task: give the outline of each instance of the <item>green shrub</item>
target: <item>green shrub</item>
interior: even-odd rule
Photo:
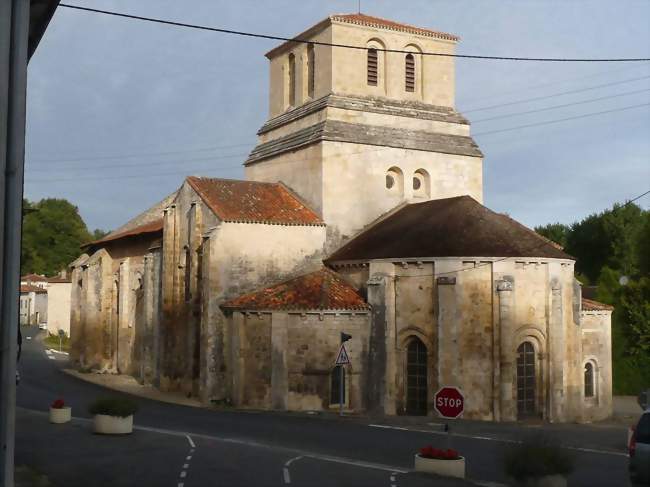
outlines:
[[[558,474],[567,476],[574,470],[574,458],[569,452],[542,435],[538,434],[527,438],[519,444],[515,445],[505,454],[505,470],[508,475],[518,481],[526,479]]]
[[[108,398],[100,398],[94,401],[89,407],[89,412],[94,415],[98,414],[121,417],[127,417],[138,411],[138,405],[134,402],[128,399],[116,397],[110,397]]]

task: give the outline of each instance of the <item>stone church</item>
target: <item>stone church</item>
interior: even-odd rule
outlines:
[[[297,36],[302,42],[287,41],[266,54],[270,64],[269,118],[258,131],[258,143],[244,163],[245,181],[188,176],[177,191],[99,241],[86,243],[83,254],[72,264],[72,358],[80,369],[132,375],[145,384],[199,398],[206,404],[222,403],[244,408],[291,410],[327,410],[342,405],[347,411],[383,414],[434,414],[433,395],[440,386],[458,386],[466,396],[465,418],[508,422],[529,416],[555,422],[597,420],[611,415],[611,307],[581,298],[581,288],[574,276],[574,259],[553,243],[508,217],[483,207],[483,155],[470,133],[470,122],[454,108],[455,70],[453,57],[424,55],[430,53],[454,54],[457,36],[360,14],[330,16]],[[353,336],[346,344],[352,362],[344,367],[342,395],[338,367],[334,367],[341,331]],[[363,49],[349,49],[330,45],[357,45]]]

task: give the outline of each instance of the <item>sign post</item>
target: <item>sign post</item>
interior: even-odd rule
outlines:
[[[440,388],[434,397],[434,406],[440,417],[447,419],[455,419],[461,416],[464,410],[464,397],[459,388],[452,386],[446,386]],[[451,432],[449,423],[445,423],[445,430],[447,434],[447,449],[449,449],[451,445]]]
[[[341,332],[340,336],[341,340],[341,344],[334,364],[339,367],[339,416],[343,416],[343,407],[345,390],[344,377],[344,365],[350,364],[349,356],[345,347],[345,342],[351,339],[351,335]]]

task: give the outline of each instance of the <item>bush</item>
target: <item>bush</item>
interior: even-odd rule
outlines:
[[[574,459],[570,453],[542,435],[536,435],[525,439],[522,443],[512,447],[505,455],[505,470],[508,475],[518,481],[549,475],[568,475],[574,470]]]
[[[121,417],[127,417],[137,412],[138,408],[136,403],[128,399],[122,398],[112,397],[110,398],[102,398],[98,399],[91,404],[89,408],[89,412],[94,415],[98,414]]]

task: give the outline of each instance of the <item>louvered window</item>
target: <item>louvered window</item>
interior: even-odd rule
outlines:
[[[405,58],[405,88],[407,92],[415,92],[415,57],[411,54],[407,54]]]
[[[370,48],[367,52],[367,84],[371,86],[377,86],[378,82],[378,54],[376,49]]]
[[[309,44],[307,48],[308,74],[308,95],[310,98],[314,98],[315,78],[315,57],[314,48],[313,44]]]
[[[296,90],[295,62],[295,57],[292,52],[289,56],[289,106],[295,106],[296,100],[295,92]]]

